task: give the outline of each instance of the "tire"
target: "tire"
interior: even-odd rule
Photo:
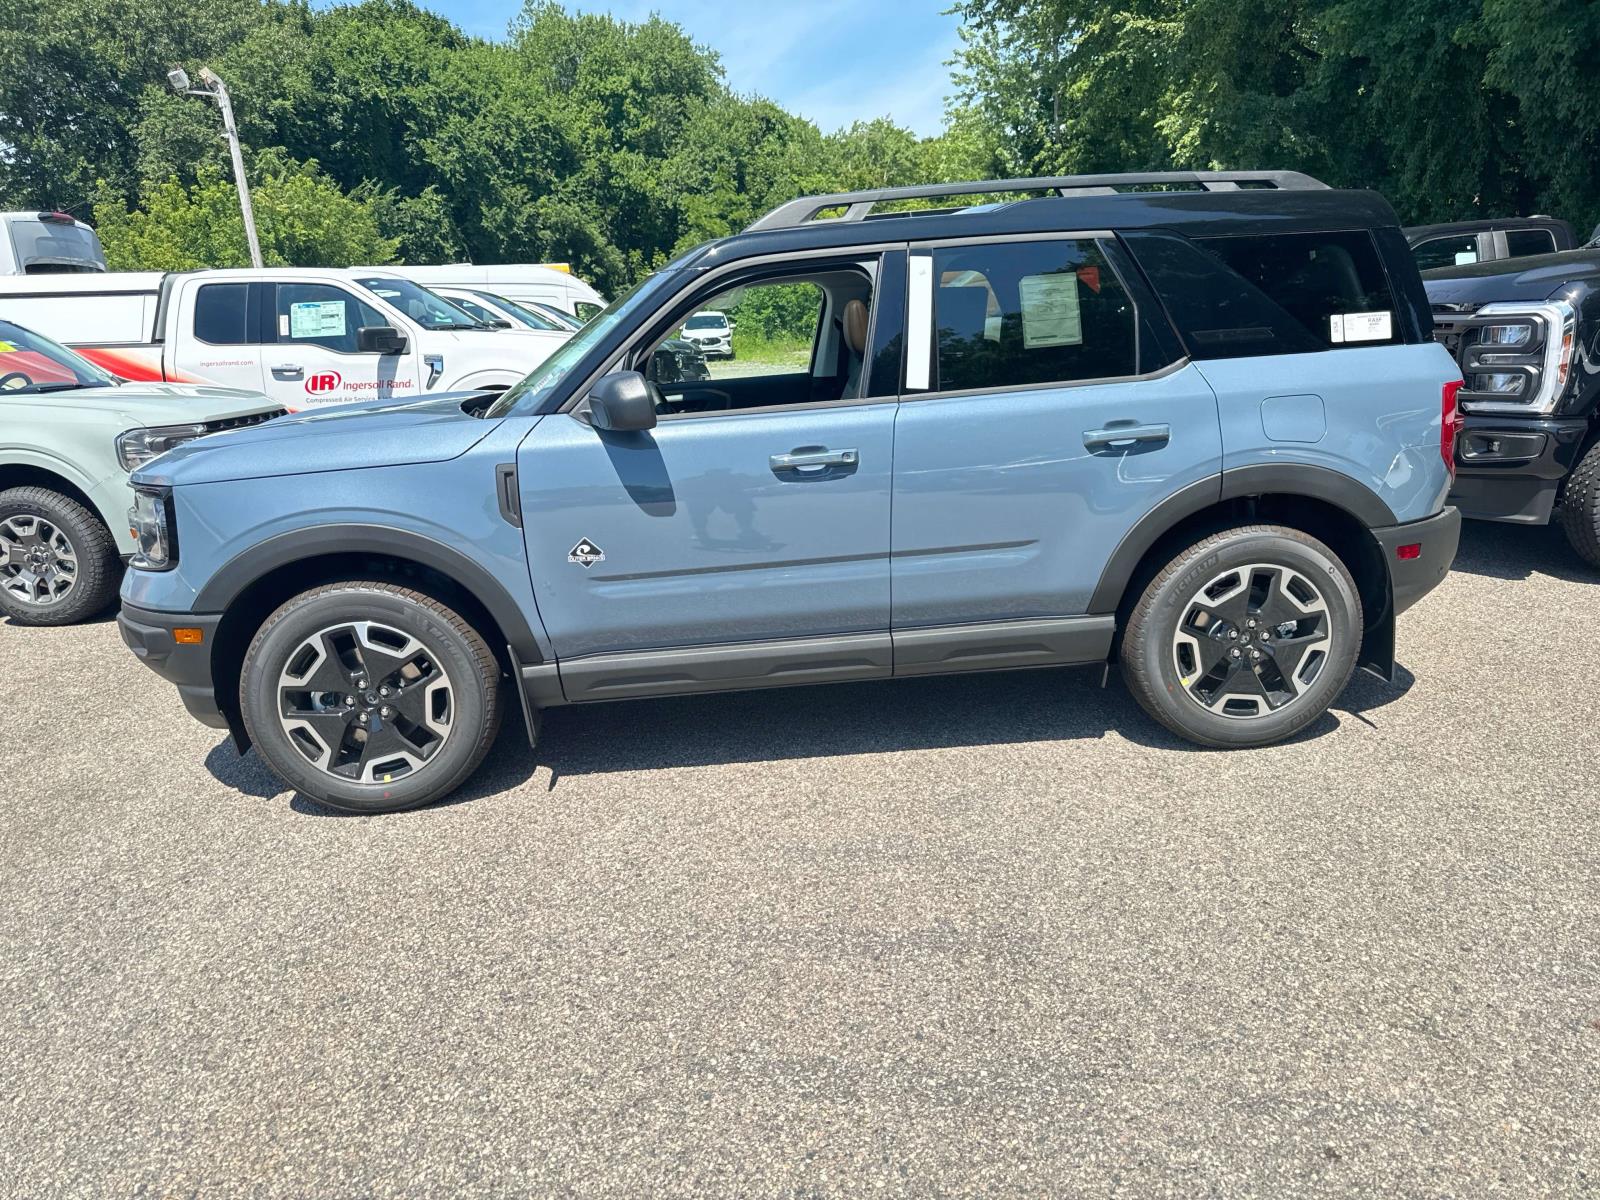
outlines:
[[[1250,525],[1213,534],[1180,552],[1148,584],[1126,624],[1120,657],[1129,688],[1143,709],[1170,731],[1190,741],[1210,747],[1257,747],[1289,738],[1322,715],[1346,685],[1354,669],[1364,626],[1359,591],[1342,561],[1322,542],[1296,529]]]
[[[1569,543],[1577,554],[1590,566],[1600,568],[1600,441],[1590,446],[1567,480],[1560,513],[1560,524]]]
[[[320,802],[347,812],[384,813],[419,807],[441,799],[462,784],[479,766],[497,734],[501,717],[498,666],[485,641],[464,618],[430,596],[382,581],[349,581],[314,588],[287,601],[256,631],[241,669],[240,702],[245,728],[262,757],[286,783]]]
[[[122,572],[121,558],[111,532],[94,512],[70,496],[41,487],[18,487],[0,493],[0,611],[19,626],[63,626],[78,623],[104,611],[116,595]],[[15,561],[19,551],[31,557],[25,565]]]

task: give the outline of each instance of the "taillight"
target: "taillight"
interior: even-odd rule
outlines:
[[[1445,383],[1442,388],[1441,409],[1441,454],[1447,468],[1453,479],[1455,472],[1455,446],[1462,421],[1457,402],[1457,394],[1463,385],[1463,380],[1457,379]]]

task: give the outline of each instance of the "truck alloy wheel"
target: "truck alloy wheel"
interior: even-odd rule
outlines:
[[[15,514],[0,521],[0,588],[19,603],[40,607],[56,605],[66,600],[78,580],[78,559],[76,550],[65,532],[44,517],[30,514]]]

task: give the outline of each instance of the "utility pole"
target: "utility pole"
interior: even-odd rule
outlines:
[[[179,66],[168,71],[168,83],[176,93],[206,97],[216,103],[221,113],[226,137],[228,141],[234,177],[239,198],[252,265],[256,268],[264,267],[258,239],[240,142],[227,89],[222,80],[208,68],[201,68],[199,75],[204,87],[194,88],[185,70]]]

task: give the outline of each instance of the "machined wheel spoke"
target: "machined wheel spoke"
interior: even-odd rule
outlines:
[[[44,518],[29,514],[16,514],[0,522],[0,588],[26,603],[43,606],[57,603],[71,591],[77,579],[77,557],[71,542],[64,532]]]

